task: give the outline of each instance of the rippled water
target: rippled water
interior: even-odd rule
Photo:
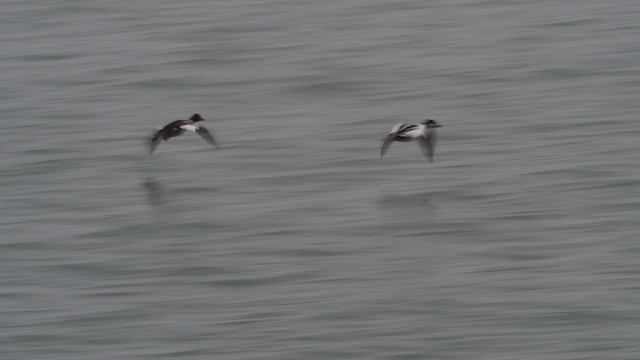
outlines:
[[[494,0],[420,1],[343,0],[317,1],[266,0],[186,1],[28,1],[0,3],[0,106],[3,112],[0,265],[0,359],[637,359],[639,351],[640,193],[639,126],[640,4],[636,0],[507,2]],[[385,159],[379,159],[380,140],[396,122],[419,122],[428,117],[443,123],[434,164],[426,163],[415,144],[394,144]],[[149,157],[144,141],[156,127],[200,112],[222,145],[215,151],[192,133],[169,141]]]

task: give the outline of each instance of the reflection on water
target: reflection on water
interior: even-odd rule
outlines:
[[[166,204],[167,201],[163,185],[151,177],[147,177],[142,184],[146,191],[146,197],[147,203],[151,206],[160,206]]]

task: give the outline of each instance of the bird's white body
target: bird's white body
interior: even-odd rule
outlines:
[[[199,126],[197,125],[188,124],[180,126],[180,128],[189,131],[196,132],[199,128]]]

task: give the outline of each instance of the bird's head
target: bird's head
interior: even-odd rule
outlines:
[[[205,119],[203,119],[200,115],[200,114],[195,113],[197,114],[193,114],[190,118],[191,121],[196,122],[201,121],[205,121]]]
[[[431,119],[427,119],[422,122],[427,128],[431,128],[440,127],[443,125],[441,125],[436,121]]]

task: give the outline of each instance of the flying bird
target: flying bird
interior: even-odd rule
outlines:
[[[151,155],[153,153],[162,141],[167,141],[171,138],[181,135],[186,131],[191,131],[196,133],[203,139],[215,147],[217,147],[217,143],[209,131],[205,127],[198,123],[206,120],[196,113],[191,116],[188,120],[176,120],[172,122],[155,132],[149,142]]]
[[[380,154],[382,158],[388,150],[391,145],[394,141],[403,142],[416,141],[422,152],[429,162],[433,162],[434,153],[437,140],[436,128],[441,126],[439,123],[431,119],[427,119],[417,125],[401,123],[394,126],[390,132],[383,140]]]

